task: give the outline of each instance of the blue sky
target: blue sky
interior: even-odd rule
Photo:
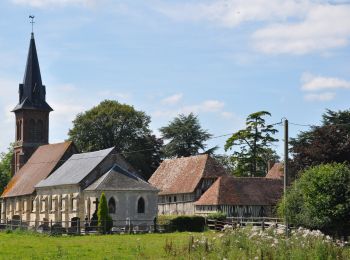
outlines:
[[[285,117],[297,124],[319,124],[324,109],[341,110],[349,108],[350,88],[350,6],[347,1],[313,1],[234,0],[212,1],[169,1],[149,0],[145,1],[77,0],[6,0],[0,2],[0,151],[5,151],[10,142],[14,141],[14,115],[9,111],[15,106],[18,99],[18,84],[22,82],[31,31],[28,14],[36,15],[34,29],[43,81],[47,88],[47,101],[55,109],[50,118],[50,143],[59,142],[67,138],[67,133],[76,114],[92,107],[105,99],[115,99],[144,111],[153,118],[151,126],[155,133],[178,114],[194,112],[198,116],[202,126],[215,136],[234,132],[242,128],[247,115],[258,110],[267,110],[273,114],[268,120],[271,124]],[[210,146],[219,145],[222,149],[226,138],[218,138],[210,141]],[[290,135],[294,136],[306,127],[290,125]],[[282,156],[282,141],[276,146]],[[282,139],[282,126],[278,135]]]

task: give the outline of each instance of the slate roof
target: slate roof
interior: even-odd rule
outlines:
[[[51,111],[53,110],[47,103],[45,99],[46,97],[46,92],[45,87],[42,82],[39,63],[35,43],[34,35],[32,32],[31,37],[26,66],[23,82],[19,87],[19,91],[20,95],[19,102],[13,110],[14,111],[22,109],[34,109],[38,110]]]
[[[284,175],[284,167],[283,163],[275,163],[271,169],[268,172],[266,176],[266,178],[275,179],[283,179]]]
[[[34,186],[49,175],[56,167],[62,163],[62,158],[68,155],[69,151],[72,146],[72,142],[64,142],[62,143],[43,145],[37,148],[37,149],[29,159],[25,165],[14,175],[6,187],[1,197],[9,197],[27,195],[32,194],[35,190]]]
[[[216,178],[227,174],[225,170],[221,165],[208,155],[200,155],[167,160],[164,160],[148,181],[149,183],[160,190],[160,195],[168,194],[189,193],[193,193],[202,178]]]
[[[98,151],[85,153],[77,154],[72,155],[64,164],[55,171],[47,178],[43,180],[34,187],[42,187],[57,186],[61,185],[78,184],[108,156],[114,149],[114,147]]]
[[[281,180],[255,177],[243,177],[221,176],[214,183],[200,198],[194,205],[266,205],[276,205],[278,201],[282,196],[283,192],[283,183]]]
[[[143,190],[150,191],[157,191],[157,189],[144,180],[140,178],[137,174],[130,172],[120,166],[115,164],[110,170],[98,179],[95,182],[85,189],[87,191],[119,191],[117,190],[126,191],[135,190],[139,191]]]

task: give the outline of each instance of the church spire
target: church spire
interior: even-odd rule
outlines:
[[[52,109],[46,102],[46,91],[45,87],[42,83],[41,75],[34,36],[34,34],[32,31],[31,36],[30,43],[25,71],[23,82],[19,87],[19,102],[13,111],[21,109],[36,109],[48,111],[52,111]]]

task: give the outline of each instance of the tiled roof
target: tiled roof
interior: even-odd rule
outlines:
[[[195,204],[198,205],[275,205],[282,196],[283,188],[283,183],[281,180],[264,178],[242,177],[238,178],[230,176],[222,176],[205,192]]]
[[[284,167],[283,163],[275,163],[271,169],[268,172],[266,176],[266,178],[275,179],[283,179],[284,173]]]
[[[41,146],[37,148],[37,149],[29,159],[25,165],[14,175],[6,187],[1,197],[9,197],[27,195],[32,194],[35,190],[34,186],[42,180],[49,176],[51,172],[61,164],[62,164],[62,159],[71,155],[75,149],[74,145],[70,142],[62,142],[64,143],[50,144]]]
[[[98,179],[95,182],[85,189],[87,191],[94,191],[98,190],[103,191],[115,191],[135,190],[139,191],[143,190],[152,191],[157,191],[157,189],[144,180],[140,178],[137,174],[130,172],[116,164],[110,169],[110,170]]]
[[[81,181],[105,159],[114,149],[114,147],[98,151],[85,153],[77,154],[72,155],[64,164],[51,174],[48,178],[43,180],[35,186],[37,187],[44,187],[64,185],[73,184],[77,184]]]
[[[185,157],[163,161],[156,171],[154,173],[149,180],[149,183],[161,190],[160,195],[165,194],[190,193],[194,192],[195,189],[202,178],[215,178],[227,174],[224,168],[212,158],[207,155],[199,155],[197,156]]]

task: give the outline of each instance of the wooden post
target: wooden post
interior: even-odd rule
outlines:
[[[50,221],[50,231],[51,235],[53,230],[52,229],[52,218]]]
[[[81,234],[80,225],[80,218],[78,218],[77,221],[77,232],[79,236]]]
[[[287,180],[288,170],[288,138],[289,140],[288,133],[288,121],[289,120],[285,119],[284,124],[284,202],[286,202],[287,183],[288,179]],[[288,235],[288,224],[286,208],[285,209],[285,233],[287,237]]]

